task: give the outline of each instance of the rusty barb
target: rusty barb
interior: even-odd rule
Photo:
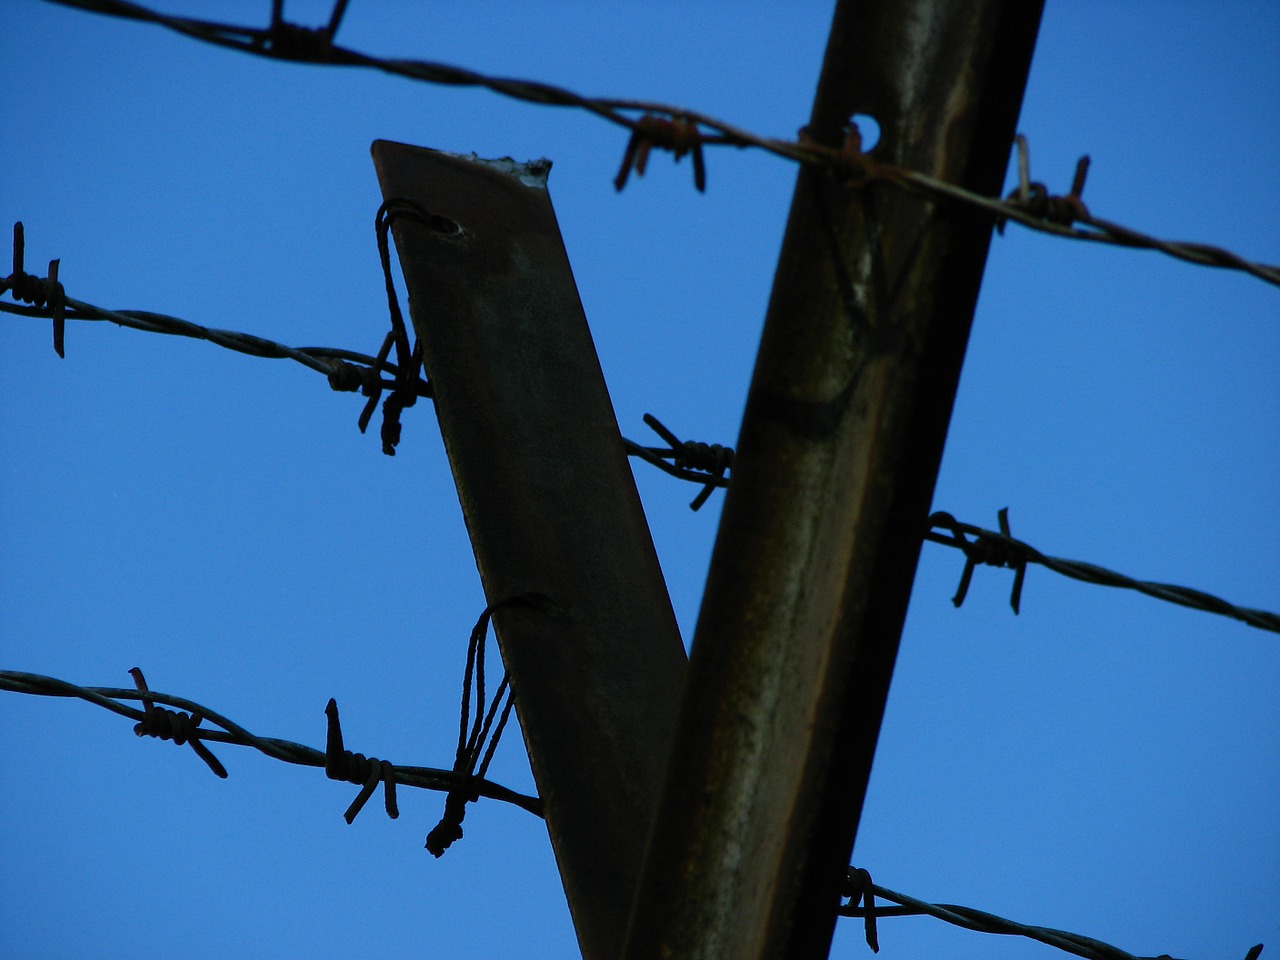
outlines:
[[[993,531],[957,521],[949,512],[936,512],[929,517],[925,539],[962,550],[967,558],[953,602],[958,608],[966,597],[975,567],[979,564],[1015,569],[1010,605],[1018,613],[1027,563],[1036,563],[1064,576],[1090,584],[1130,589],[1164,601],[1239,620],[1259,629],[1280,633],[1280,614],[1236,606],[1220,598],[1196,589],[1157,582],[1140,581],[1090,563],[1047,556],[1028,544],[1013,538],[1010,533],[1007,507],[998,511],[999,531]]]
[[[864,919],[867,944],[878,953],[877,919],[886,917],[929,916],[975,932],[1009,936],[1019,936],[1045,944],[1087,960],[1174,960],[1167,953],[1155,958],[1142,958],[1091,937],[1062,930],[1019,923],[973,908],[955,904],[927,902],[874,884],[869,871],[850,866],[847,877],[838,914]],[[1264,946],[1258,943],[1247,952],[1244,960],[1258,960]],[[876,897],[890,902],[877,905]]]
[[[1089,155],[1081,156],[1078,161],[1070,192],[1060,196],[1051,195],[1044,183],[1030,180],[1029,144],[1026,137],[1020,133],[1016,137],[1019,183],[1006,199],[1007,204],[1038,220],[1069,228],[1079,221],[1091,221],[1090,213],[1081,198],[1090,163]],[[998,218],[996,223],[997,231],[1003,234],[1006,218]]]
[[[64,339],[66,312],[66,300],[64,288],[58,280],[59,259],[49,260],[47,277],[41,278],[27,274],[24,269],[25,241],[23,224],[19,221],[13,225],[13,269],[11,275],[0,280],[0,294],[9,291],[17,302],[33,305],[37,310],[48,310],[53,322],[53,337],[54,349],[60,358],[65,358]]]
[[[229,775],[223,765],[200,740],[199,726],[204,716],[199,710],[189,714],[156,706],[152,698],[141,669],[134,666],[129,671],[141,696],[144,707],[144,716],[134,727],[135,734],[140,737],[145,736],[171,741],[180,746],[189,743],[193,750],[218,778],[226,779]]]
[[[654,147],[672,152],[677,162],[687,154],[692,156],[695,187],[700,192],[706,192],[706,174],[702,147],[704,139],[695,120],[683,116],[663,117],[647,113],[635,121],[624,154],[621,166],[614,182],[617,192],[623,189],[633,168],[637,176],[643,176],[646,170],[650,151]]]
[[[720,445],[681,440],[655,417],[647,413],[643,417],[645,423],[667,443],[667,447],[645,447],[624,438],[624,445],[629,455],[637,456],[672,476],[688,481],[705,484],[703,489],[689,505],[695,512],[703,505],[717,487],[727,487],[731,479],[725,474],[731,471],[735,456],[734,449]]]

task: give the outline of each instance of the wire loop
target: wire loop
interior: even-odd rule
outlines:
[[[525,593],[506,598],[489,605],[480,616],[470,635],[462,691],[458,742],[453,770],[456,779],[447,792],[444,811],[440,821],[427,835],[425,848],[438,858],[463,835],[462,823],[466,812],[466,804],[478,798],[476,783],[485,776],[513,707],[508,675],[505,671],[491,702],[486,700],[485,681],[485,652],[490,621],[497,610],[516,605],[546,609],[551,600],[543,594]],[[474,711],[472,707],[473,687],[475,692]]]

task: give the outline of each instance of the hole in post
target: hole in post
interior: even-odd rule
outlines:
[[[459,224],[448,218],[434,214],[428,214],[427,219],[427,223],[431,229],[443,234],[450,235],[461,233],[461,228]]]
[[[847,128],[856,128],[860,136],[862,153],[869,152],[877,146],[880,140],[881,130],[879,123],[870,114],[856,113],[851,115],[848,121]]]

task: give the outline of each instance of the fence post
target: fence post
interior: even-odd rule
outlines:
[[[826,171],[803,169],[799,175],[694,641],[689,678],[662,800],[631,924],[626,960],[814,960],[827,954],[869,772],[991,233],[990,215],[931,202],[878,183],[860,184]],[[872,158],[925,172],[988,195],[1000,190],[1040,16],[1041,3],[1007,0],[841,0],[837,7],[807,136],[819,144],[840,149],[852,114],[871,115],[882,131]]]
[[[532,592],[550,598],[546,606],[511,605],[495,613],[496,631],[581,949],[588,960],[614,960],[619,955],[686,669],[684,650],[546,188],[547,162],[486,161],[378,140],[371,148],[384,197],[405,200],[428,218],[400,217],[392,225],[441,429],[488,602]]]

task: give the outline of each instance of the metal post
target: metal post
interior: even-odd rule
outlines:
[[[628,940],[627,960],[731,960],[826,957],[858,820],[990,237],[990,217],[897,192],[881,183],[861,186],[822,172],[800,172],[694,642],[689,681]],[[839,148],[853,113],[874,116],[882,132],[872,156],[991,194],[1001,187],[1042,6],[1033,0],[840,0],[807,134],[821,144]]]
[[[384,197],[405,199],[429,216],[426,224],[408,216],[394,221],[393,230],[442,433],[486,594],[491,604],[527,592],[550,597],[550,609],[507,606],[495,614],[496,631],[583,955],[591,960],[614,960],[621,951],[629,902],[636,886],[686,669],[684,650],[546,188],[547,164],[481,160],[378,140],[372,151]]]

